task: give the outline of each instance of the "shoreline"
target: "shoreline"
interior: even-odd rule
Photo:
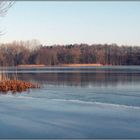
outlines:
[[[93,66],[104,66],[101,64],[62,64],[58,66],[62,66],[73,67],[83,67],[84,65],[84,67],[88,66],[86,67]]]
[[[40,64],[38,65],[34,64],[30,64],[32,65],[24,64],[26,65],[22,64],[24,65],[18,65],[15,67],[46,67],[48,65]]]
[[[2,66],[0,67],[1,69],[10,68],[28,68],[26,69],[31,68],[43,68],[48,67],[52,68],[55,67],[53,68],[58,67],[107,67],[108,66],[109,67],[111,66],[116,67],[118,66],[121,67],[119,66],[124,67],[126,66],[131,67],[140,67],[140,65],[113,65],[109,64],[111,65],[104,64],[106,65],[102,64],[65,64],[51,65],[38,64],[40,65],[33,64],[29,65],[28,64],[26,65],[27,64],[23,65],[11,66]]]
[[[24,68],[28,67],[26,68],[39,67],[54,67],[58,66],[63,67],[83,67],[96,66],[105,66],[101,64],[66,64],[52,65],[46,65],[42,64],[36,65],[32,64],[30,65],[19,65],[16,67],[26,67]]]

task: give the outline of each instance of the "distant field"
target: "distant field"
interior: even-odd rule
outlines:
[[[102,66],[102,64],[60,64],[60,65],[53,65],[53,66],[61,66],[62,67],[64,66],[64,67],[81,67],[84,66],[85,67],[85,66]],[[27,65],[18,65],[18,67],[44,67],[49,65],[40,64],[40,65],[34,65],[34,64],[33,65],[32,64],[30,65],[30,64],[29,65],[27,64]],[[50,66],[50,65],[49,66]]]
[[[102,64],[63,64],[59,66],[66,66],[75,67],[88,66],[102,66]]]
[[[28,64],[30,65],[26,64],[28,65],[24,64],[26,65],[18,65],[18,67],[45,67],[47,65],[42,64],[38,65],[30,64],[32,65]]]

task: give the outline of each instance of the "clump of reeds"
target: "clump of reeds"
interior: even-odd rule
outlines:
[[[31,83],[32,82],[27,82],[15,79],[13,80],[4,80],[0,81],[0,90],[1,92],[5,92],[12,91],[13,93],[18,92],[26,91],[27,89],[34,88],[39,88],[39,85]]]
[[[35,88],[39,88],[41,87],[37,84],[32,83],[30,82],[19,80],[17,74],[17,68],[13,76],[14,77],[9,77],[8,73],[6,73],[6,72],[2,70],[0,74],[0,92],[7,93],[9,91],[11,91],[13,93],[26,91],[26,90]]]

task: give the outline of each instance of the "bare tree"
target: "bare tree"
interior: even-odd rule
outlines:
[[[0,17],[4,17],[9,9],[14,3],[14,1],[12,0],[11,1],[5,0],[0,0]],[[0,36],[4,34],[3,33],[0,29]]]
[[[10,7],[14,4],[14,1],[2,0],[0,0],[0,14],[1,18],[3,15],[4,17]]]

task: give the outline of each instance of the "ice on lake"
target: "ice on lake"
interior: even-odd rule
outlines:
[[[18,74],[19,78],[24,80],[33,81],[41,84],[43,88],[39,89],[35,89],[19,94],[0,94],[0,138],[120,138],[140,138],[140,73],[131,73],[126,71],[125,73],[106,72],[98,70],[91,69],[92,72],[86,73],[80,73],[76,72],[68,73],[59,73],[55,72],[51,73],[38,73],[40,72],[32,73],[22,73]]]

